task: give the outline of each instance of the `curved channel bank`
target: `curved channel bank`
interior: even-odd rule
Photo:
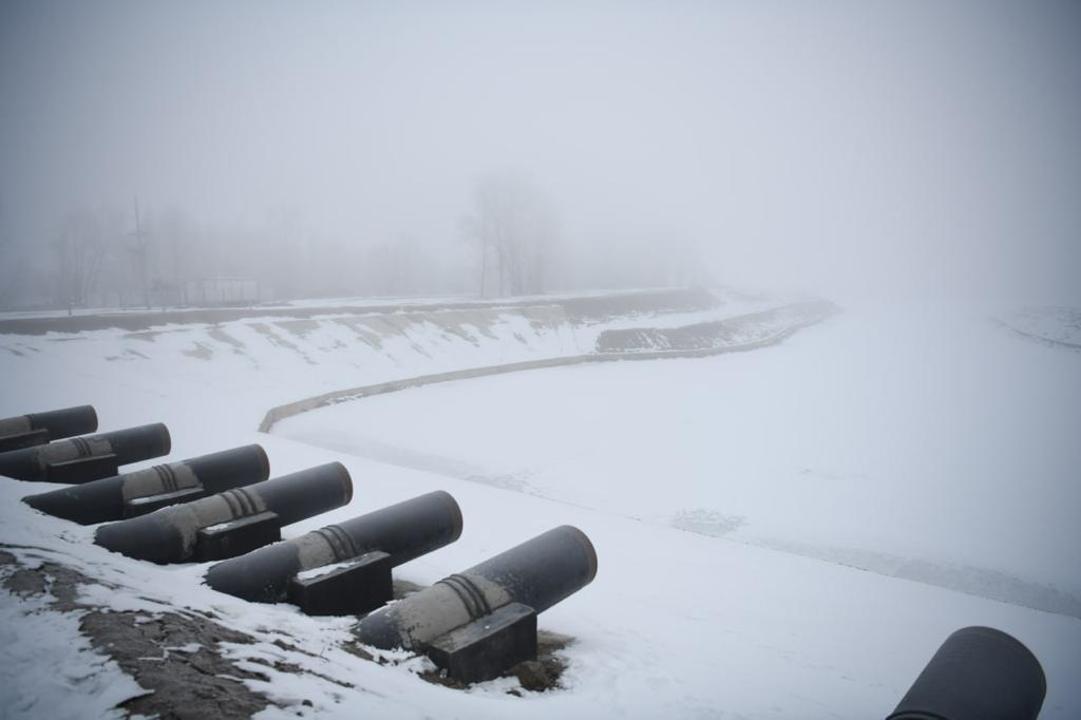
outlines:
[[[765,311],[714,322],[673,328],[636,328],[614,331],[618,336],[598,338],[597,345],[606,351],[478,367],[426,375],[332,391],[269,408],[257,429],[268,434],[277,422],[300,414],[342,402],[433,384],[531,370],[599,362],[707,357],[726,353],[751,351],[778,344],[800,329],[819,323],[840,310],[828,301],[816,300],[786,305]]]

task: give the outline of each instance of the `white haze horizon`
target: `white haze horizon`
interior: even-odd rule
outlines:
[[[549,280],[550,290],[592,284],[589,268],[613,262],[646,263],[689,246],[712,283],[814,292],[837,299],[913,299],[1080,304],[1081,166],[1081,4],[1064,2],[598,3],[528,3],[38,2],[7,0],[0,9],[0,264],[43,257],[65,214],[86,207],[130,214],[134,197],[149,216],[175,214],[222,239],[286,222],[315,254],[412,238],[436,273],[467,273],[461,231],[479,180],[502,171],[524,177],[545,197],[576,267]]]

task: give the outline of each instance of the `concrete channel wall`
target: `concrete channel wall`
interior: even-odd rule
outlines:
[[[452,311],[513,310],[532,307],[560,306],[571,322],[591,322],[622,315],[663,312],[689,312],[714,308],[720,303],[708,290],[679,288],[625,291],[583,296],[535,296],[523,298],[490,300],[474,299],[374,303],[204,308],[182,308],[73,315],[46,315],[26,317],[0,317],[0,334],[39,335],[50,332],[73,333],[114,328],[134,333],[169,324],[218,324],[241,320],[268,318],[304,320],[330,316],[391,316],[401,314],[419,315]]]
[[[827,301],[808,301],[715,322],[662,330],[650,329],[636,329],[612,331],[628,339],[629,345],[620,348],[612,336],[604,344],[606,350],[591,353],[486,366],[420,376],[333,391],[270,408],[259,425],[259,432],[270,432],[276,423],[287,418],[342,402],[433,384],[530,370],[577,365],[586,363],[679,358],[697,358],[735,352],[745,352],[776,345],[800,329],[823,321],[839,309]],[[639,340],[647,330],[662,334],[649,337],[663,339],[650,345]],[[765,330],[756,338],[746,330],[756,324]],[[666,349],[658,350],[644,349],[662,344]],[[711,335],[714,342],[706,342]]]

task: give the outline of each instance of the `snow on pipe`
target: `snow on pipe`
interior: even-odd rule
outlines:
[[[313,531],[297,538],[260,548],[242,556],[226,560],[211,567],[206,574],[206,583],[216,590],[252,601],[279,602],[285,598],[290,580],[301,572],[352,559],[373,551],[388,553],[390,566],[394,567],[456,541],[461,534],[463,523],[460,508],[452,496],[444,491],[436,491],[336,524]]]
[[[355,626],[355,632],[362,643],[385,649],[400,647],[411,649],[424,647],[439,637],[512,603],[521,603],[539,614],[591,582],[597,572],[597,558],[594,548],[586,535],[573,526],[560,526],[529,540],[459,574],[451,575],[435,584],[366,617]]]
[[[12,450],[46,443],[50,441],[97,431],[98,423],[96,412],[92,406],[85,405],[0,419],[0,452]]]
[[[244,518],[272,514],[278,527],[290,524],[348,504],[352,498],[352,483],[348,471],[341,463],[335,462],[314,467],[245,487],[233,489],[186,504],[162,508],[150,514],[100,526],[95,533],[95,544],[131,557],[160,563],[183,562],[193,558],[202,531]]]
[[[50,481],[50,466],[79,462],[97,458],[114,457],[117,465],[132,463],[168,454],[171,446],[170,435],[165,425],[157,423],[87,436],[55,441],[48,444],[0,453],[0,475],[31,481]]]
[[[1046,680],[1039,661],[1026,646],[1008,634],[990,627],[966,627],[951,634],[937,651],[888,720],[1033,720],[1038,716],[1046,691]]]
[[[269,477],[269,462],[263,447],[254,444],[122,474],[23,498],[31,507],[51,515],[86,525],[117,520],[147,513],[164,506],[193,500],[214,493],[263,481]]]

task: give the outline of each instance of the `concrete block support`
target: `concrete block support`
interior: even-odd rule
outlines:
[[[111,453],[87,457],[83,457],[61,462],[47,464],[45,478],[48,482],[64,484],[78,484],[116,475],[119,471],[119,462],[117,456]]]
[[[280,541],[281,524],[278,515],[272,512],[266,511],[198,530],[194,554],[198,562],[217,561],[243,554],[268,544]]]
[[[436,666],[444,670],[450,678],[467,683],[482,682],[496,678],[509,668],[523,661],[537,659],[537,616],[533,609],[519,603],[511,603],[438,638],[427,647],[426,653]]]
[[[300,573],[290,581],[287,596],[288,601],[296,605],[307,615],[338,615],[361,614],[384,605],[393,597],[391,556],[384,552],[375,551],[361,556],[323,574],[317,574],[319,569]]]

